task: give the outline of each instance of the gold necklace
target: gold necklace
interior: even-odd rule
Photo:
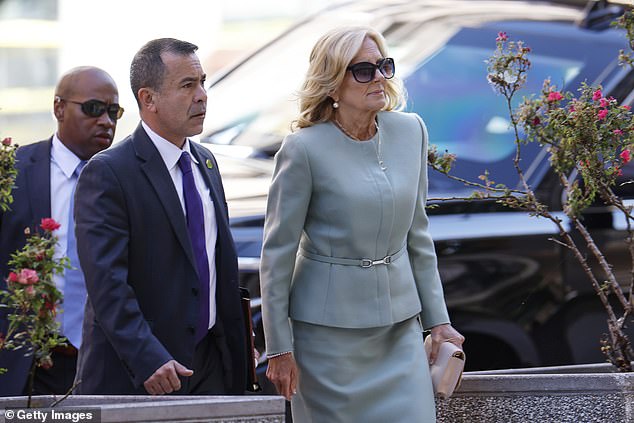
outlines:
[[[375,120],[374,124],[375,124],[377,139],[377,146],[376,150],[377,160],[381,170],[386,172],[387,168],[384,163],[382,152],[382,146],[381,142],[380,129],[378,124]],[[360,142],[364,142],[347,131],[339,121],[335,118],[333,121],[338,128],[346,135],[350,138],[354,140]]]
[[[367,140],[362,140],[359,138],[353,135],[345,129],[345,128],[335,117],[334,122],[339,129],[346,135],[354,140],[359,142],[363,142]],[[375,123],[375,127],[377,127],[376,125],[376,121]]]

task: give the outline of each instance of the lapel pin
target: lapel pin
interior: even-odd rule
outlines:
[[[213,164],[211,160],[210,159],[206,159],[206,165],[208,169],[212,169],[213,168]]]

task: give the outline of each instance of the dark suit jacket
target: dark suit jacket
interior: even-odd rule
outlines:
[[[32,230],[39,226],[41,219],[51,215],[50,183],[50,153],[53,139],[49,139],[21,147],[17,151],[16,155],[18,175],[16,181],[16,186],[12,193],[14,201],[10,206],[10,210],[4,213],[0,212],[0,289],[6,289],[6,280],[9,270],[8,263],[11,254],[25,246],[26,240],[24,229],[28,227]],[[32,357],[24,357],[24,350],[0,352],[0,368],[5,368],[9,371],[0,377],[0,396],[22,395],[26,384],[29,369],[32,362]],[[7,312],[3,307],[0,311],[0,333],[5,334],[8,326]]]
[[[191,366],[195,347],[194,333],[198,310],[197,270],[182,207],[168,171],[158,151],[140,124],[133,134],[118,144],[92,158],[81,174],[76,192],[75,220],[80,262],[85,275],[88,295],[83,331],[83,343],[78,362],[77,378],[82,381],[77,390],[81,394],[146,394],[142,383],[168,360],[174,359],[186,366]],[[245,336],[240,308],[235,247],[229,229],[227,207],[220,176],[215,159],[209,151],[195,143],[190,143],[213,200],[218,228],[218,239],[216,248],[217,284],[217,323],[223,325],[232,359],[230,393],[243,393],[246,385]],[[206,165],[207,161],[214,165],[210,170]]]

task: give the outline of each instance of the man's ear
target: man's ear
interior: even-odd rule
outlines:
[[[138,92],[138,96],[142,111],[156,112],[155,98],[157,94],[156,92],[149,88],[140,88]]]
[[[65,106],[65,102],[58,96],[55,96],[54,101],[53,112],[56,119],[59,122],[63,121],[64,115]]]

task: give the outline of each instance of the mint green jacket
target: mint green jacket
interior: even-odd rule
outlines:
[[[260,272],[263,320],[268,355],[293,350],[290,319],[321,325],[345,328],[365,328],[391,325],[419,314],[424,327],[429,328],[449,321],[425,208],[427,193],[427,130],[422,120],[415,114],[382,111],[378,116],[379,130],[373,139],[361,142],[349,138],[330,122],[302,129],[287,136],[275,158],[276,164],[268,198]],[[362,259],[379,260],[393,254],[392,263],[363,267],[352,264],[338,264],[332,262]],[[383,159],[386,170],[381,169],[379,158]]]

